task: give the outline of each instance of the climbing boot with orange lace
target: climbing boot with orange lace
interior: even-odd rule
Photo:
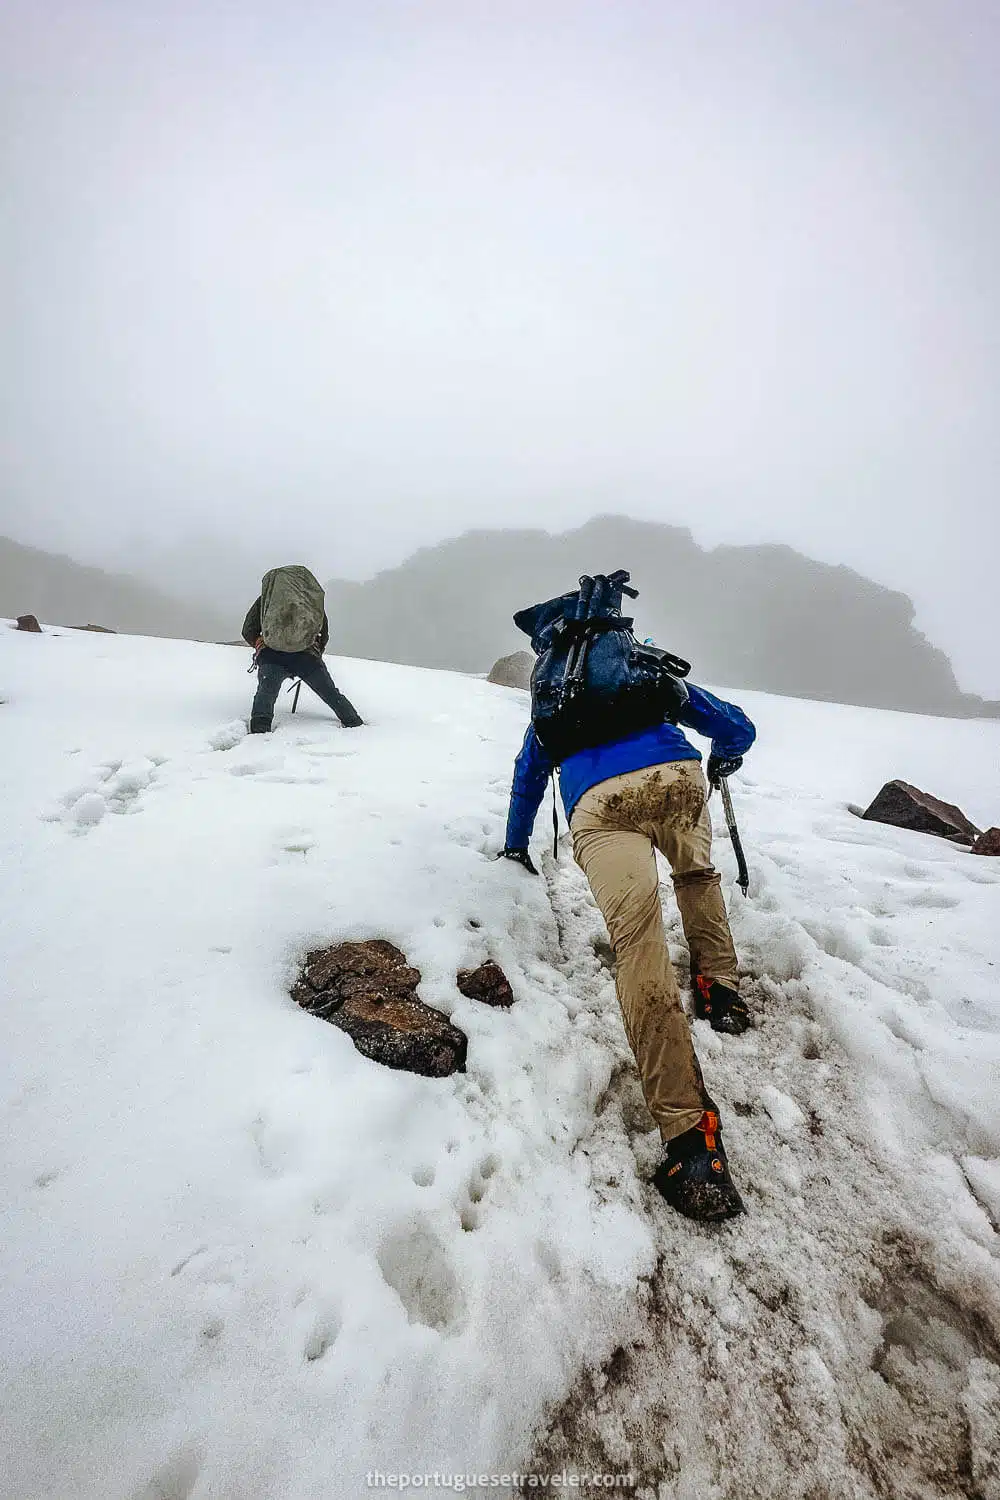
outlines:
[[[749,1009],[734,989],[700,975],[694,976],[694,1004],[696,1016],[701,1019],[707,1019],[716,1032],[738,1035],[749,1029],[751,1021]]]
[[[719,1116],[713,1107],[706,1110],[696,1126],[668,1142],[664,1159],[654,1174],[653,1182],[668,1204],[689,1218],[704,1222],[721,1221],[746,1211],[741,1197],[730,1177],[725,1150],[722,1143]]]

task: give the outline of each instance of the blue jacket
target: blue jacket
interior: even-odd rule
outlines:
[[[560,790],[567,820],[583,794],[597,783],[653,765],[682,760],[701,760],[701,753],[692,746],[678,726],[667,722],[607,744],[570,755],[559,769]],[[526,848],[553,764],[530,724],[516,760],[506,834],[507,848]],[[689,699],[679,722],[711,740],[713,753],[725,759],[743,755],[755,741],[756,730],[742,710],[689,682]]]

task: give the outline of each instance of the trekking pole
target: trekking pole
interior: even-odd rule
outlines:
[[[721,794],[729,833],[736,857],[738,869],[738,878],[737,883],[743,892],[745,898],[748,894],[749,875],[744,852],[726,779],[722,777],[718,783]]]
[[[595,579],[587,575],[581,575],[579,582],[580,586],[578,597],[571,620],[575,633],[568,652],[560,691],[563,698],[568,699],[574,696],[579,686],[579,680],[582,675],[583,662],[586,652],[586,640],[583,627],[588,615],[595,586]]]
[[[291,714],[295,713],[302,683],[300,679],[293,684],[288,690],[290,692],[294,691],[294,695],[291,708]]]
[[[556,778],[555,772],[553,769],[551,776],[552,799],[553,849],[553,858],[558,861],[558,848],[559,828],[557,807]]]

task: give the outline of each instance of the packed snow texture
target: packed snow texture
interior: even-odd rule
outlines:
[[[748,1216],[722,1229],[699,1229],[671,1213],[646,1183],[659,1155],[617,1013],[606,933],[565,840],[556,863],[540,817],[534,851],[544,878],[496,861],[526,696],[459,675],[332,659],[332,673],[369,723],[346,732],[306,689],[293,718],[283,696],[273,737],[245,736],[251,681],[240,649],[57,631],[26,637],[0,626],[4,996],[2,1301],[4,1495],[26,1500],[322,1500],[370,1494],[367,1472],[633,1471],[643,1497],[1000,1496],[1000,1105],[1000,864],[927,837],[860,822],[849,809],[897,774],[960,804],[977,823],[996,822],[1000,726],[734,694],[759,725],[759,742],[732,788],[751,864],[750,900],[743,901],[718,810],[716,849],[757,1027],[741,1039],[693,1026]],[[439,1081],[387,1070],[357,1054],[346,1035],[297,1009],[286,991],[309,948],[374,935],[396,942],[423,974],[419,994],[469,1034],[469,1072]],[[458,994],[455,973],[491,957],[509,974],[516,1004],[499,1012]],[[679,977],[687,959],[667,881],[663,901]]]

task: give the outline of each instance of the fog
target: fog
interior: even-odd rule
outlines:
[[[24,543],[181,585],[192,549],[229,574],[245,566],[249,601],[264,565],[303,560],[321,576],[361,577],[469,527],[536,526],[559,531],[606,512],[690,526],[700,543],[782,542],[911,594],[920,628],[951,655],[962,688],[1000,696],[996,475],[1000,459],[999,6],[967,0],[747,0],[744,4],[566,0],[408,4],[205,0],[0,3],[0,97],[4,219],[0,244],[0,532]],[[592,566],[639,566],[618,556]]]

